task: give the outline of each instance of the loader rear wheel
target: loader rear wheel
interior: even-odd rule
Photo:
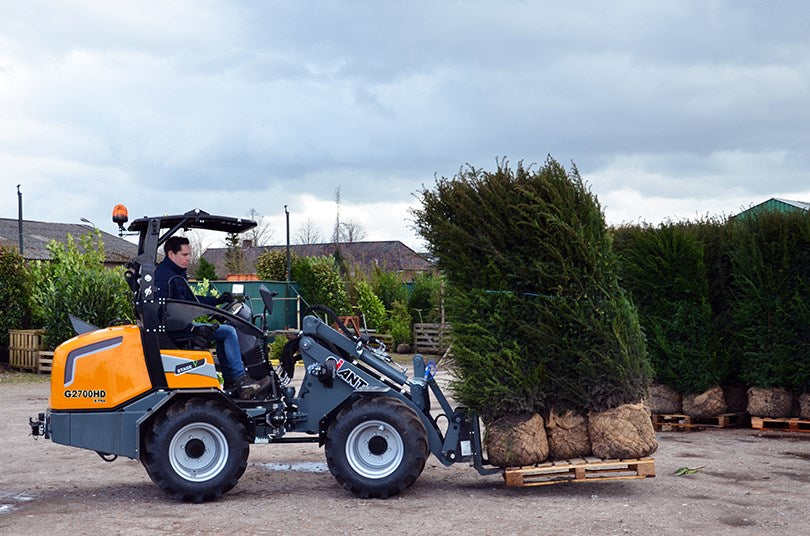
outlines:
[[[412,484],[422,472],[429,453],[426,429],[412,409],[399,400],[389,397],[362,398],[341,410],[333,420],[327,432],[325,450],[328,467],[335,478],[344,488],[363,498],[386,498],[402,492]]]
[[[218,498],[234,487],[246,468],[249,448],[244,427],[232,411],[217,401],[198,398],[174,405],[156,419],[146,437],[142,461],[152,481],[174,498],[197,503]]]

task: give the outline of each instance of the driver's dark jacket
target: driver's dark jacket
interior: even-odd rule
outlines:
[[[187,271],[177,265],[167,257],[158,264],[155,271],[155,283],[157,287],[156,297],[159,298],[169,299],[168,298],[193,302],[198,301],[201,303],[212,306],[216,306],[216,297],[193,295],[187,283]]]
[[[192,302],[198,301],[204,304],[214,306],[216,305],[216,297],[193,295],[187,283],[187,271],[177,265],[167,257],[158,264],[155,271],[155,283],[157,288],[156,297],[159,298],[169,299],[168,298]],[[187,337],[191,331],[191,324],[182,330],[169,332],[169,337]]]

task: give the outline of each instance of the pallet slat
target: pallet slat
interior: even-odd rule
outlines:
[[[782,419],[770,418],[751,417],[751,427],[755,429],[773,431],[802,432],[810,433],[810,420],[806,420],[795,418],[786,418]]]
[[[597,461],[575,460],[559,460],[533,466],[510,468],[505,469],[503,475],[507,486],[527,487],[556,484],[568,482],[578,483],[596,481],[633,479],[655,477],[654,458],[646,458],[622,460],[604,460],[588,457]]]

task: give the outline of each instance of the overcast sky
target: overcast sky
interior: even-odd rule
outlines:
[[[310,217],[328,233],[335,220],[334,189],[342,187],[342,217],[361,221],[372,240],[398,239],[421,250],[408,221],[415,192],[438,176],[454,176],[465,163],[493,170],[496,157],[542,163],[548,154],[567,165],[574,162],[599,198],[610,223],[729,214],[773,196],[810,202],[810,1],[720,1],[386,2],[48,1],[0,1],[0,217],[17,217],[16,184],[22,184],[25,219],[77,223],[82,216],[113,233],[110,212],[115,203],[126,203],[132,216],[178,213],[197,207],[212,213],[245,216],[252,207],[269,217],[278,243],[284,240],[283,205],[289,205],[292,232]]]

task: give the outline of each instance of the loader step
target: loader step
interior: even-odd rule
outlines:
[[[747,425],[747,414],[744,412],[726,413],[712,417],[696,417],[680,414],[651,414],[652,422],[653,426],[656,431],[670,431],[679,430],[684,431],[695,430],[699,430],[707,428],[729,428]]]
[[[503,473],[506,485],[523,487],[547,485],[571,482],[577,483],[582,482],[646,478],[655,476],[654,459],[650,457],[635,459],[603,459],[592,457],[586,457],[567,460],[558,460],[537,465],[511,468],[506,468]]]
[[[774,418],[769,418],[751,417],[751,427],[755,429],[773,431],[802,432],[810,432],[810,420],[806,420],[795,418],[784,418],[780,419]]]

